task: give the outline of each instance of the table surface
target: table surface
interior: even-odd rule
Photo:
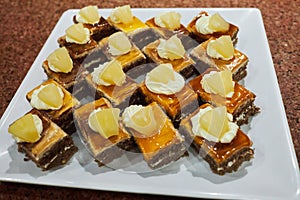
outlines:
[[[1,117],[34,60],[60,17],[65,10],[73,8],[81,8],[87,5],[96,4],[100,8],[111,8],[125,4],[129,4],[133,7],[142,7],[146,8],[155,7],[239,7],[255,7],[260,9],[262,14],[276,72],[292,136],[295,149],[299,164],[300,158],[300,69],[299,65],[300,52],[296,42],[300,40],[299,35],[299,22],[300,18],[299,14],[300,0],[228,0],[216,1],[180,0],[166,1],[168,0],[149,0],[145,1],[141,0],[123,0],[100,1],[79,0],[75,1],[67,0],[49,0],[37,1],[29,0],[25,1],[7,0],[2,0],[0,6],[0,47],[0,67],[1,71],[0,76],[0,115]],[[34,199],[73,199],[75,198],[102,199],[182,199],[172,197],[102,191],[86,190],[45,186],[40,186],[27,184],[0,182],[0,199],[19,199],[20,197]]]

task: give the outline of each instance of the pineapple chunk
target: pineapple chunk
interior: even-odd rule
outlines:
[[[73,68],[73,62],[69,54],[67,49],[64,47],[62,47],[57,49],[49,55],[47,59],[50,69],[51,69],[56,72],[61,72],[66,73],[70,72]]]
[[[155,68],[150,72],[148,73],[149,79],[150,81],[157,82],[161,83],[166,84],[171,80],[174,81],[175,79],[174,71],[171,64],[161,64]]]
[[[227,115],[227,110],[225,106],[221,106],[221,107],[214,108],[210,110],[205,113],[200,117],[199,122],[200,126],[205,130],[211,135],[220,140],[223,136],[229,129],[229,121]]]
[[[41,136],[40,135],[42,131],[42,122],[40,118],[36,115],[31,114],[27,114],[17,120],[12,124],[9,126],[8,131],[10,133],[14,136],[22,141],[33,143],[39,140]],[[37,128],[36,124],[36,122],[38,126],[41,126],[41,128]]]
[[[230,36],[226,35],[227,36],[222,36],[219,38],[215,40],[212,40],[208,43],[207,50],[208,55],[215,58],[220,58],[224,60],[229,60],[233,58],[234,56],[234,50],[233,43]]]
[[[112,11],[110,15],[111,20],[115,23],[118,23],[129,24],[133,22],[133,17],[130,6],[128,5],[124,5],[126,6],[117,7],[114,9]]]
[[[218,13],[216,13],[211,16],[210,16],[209,20],[209,24],[208,26],[210,29],[215,31],[216,32],[225,32],[229,30],[229,23],[225,21],[223,17]]]
[[[229,97],[234,91],[234,87],[235,83],[232,79],[232,74],[230,70],[226,70],[224,71],[216,72],[204,78],[204,80],[207,86],[209,87],[208,90],[209,93],[213,93],[218,94],[224,97]]]
[[[98,7],[96,6],[88,6],[83,8],[79,11],[79,15],[84,19],[81,21],[80,22],[84,23],[95,24],[99,22],[100,16],[98,12]]]
[[[89,117],[88,122],[89,120],[89,125],[91,128],[91,129],[100,134],[105,138],[107,139],[112,136],[120,134],[119,133],[119,125],[118,121],[120,112],[120,109],[116,108],[105,108],[107,109],[102,109],[92,113],[91,114]]]
[[[79,44],[86,44],[90,39],[90,34],[89,29],[85,28],[84,27],[82,23],[77,23],[79,24],[74,24],[70,26],[70,27],[66,29],[66,38],[67,42],[71,42]]]
[[[162,113],[159,113],[159,116],[154,116],[153,108],[150,106],[146,106],[148,107],[145,107],[136,112],[131,118],[133,124],[132,128],[134,129],[145,136],[149,136],[148,137],[156,133],[160,130],[161,126],[162,123],[157,123],[156,119],[159,119],[159,121],[163,121],[164,117]]]
[[[128,38],[125,34],[126,33],[120,32],[119,32],[112,34],[108,39],[109,49],[109,53],[110,53],[115,56],[122,55],[127,53],[131,51],[132,46]]]
[[[50,106],[51,107],[58,109],[62,107],[63,103],[63,97],[60,92],[58,86],[52,83],[45,86],[40,90],[38,94],[38,98],[46,104]]]
[[[121,86],[126,80],[126,76],[122,69],[122,67],[120,63],[116,60],[111,60],[104,69],[99,75],[99,79],[101,79],[105,82],[110,84],[113,85]]]
[[[174,30],[175,29],[180,28],[181,24],[180,23],[181,15],[179,13],[171,11],[172,12],[167,12],[157,15],[154,19],[156,24],[160,26],[161,27],[163,27]]]
[[[160,39],[160,43],[158,47],[157,48],[158,55],[162,58],[165,58],[171,60],[179,59],[183,57],[184,57],[185,52],[184,45],[183,47],[181,40],[176,36],[178,35],[175,35],[168,39],[169,40]]]

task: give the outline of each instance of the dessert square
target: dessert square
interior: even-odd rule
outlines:
[[[151,43],[144,47],[143,50],[142,50],[150,61],[158,64],[171,63],[175,71],[178,72],[186,78],[189,78],[194,72],[194,66],[193,66],[195,63],[186,53],[183,58],[171,60],[170,59],[162,58],[159,55],[157,49],[160,43],[160,39],[156,41]]]
[[[38,111],[39,110],[33,109],[27,114],[32,114],[38,116],[42,123],[42,128],[41,137],[37,141],[33,142],[23,141],[21,140],[17,142],[18,147],[18,151],[24,153],[26,156],[26,158],[34,162],[36,166],[42,169],[43,171],[55,168],[60,167],[66,164],[79,149],[74,145],[72,138],[66,133],[57,125]]]
[[[213,105],[218,106],[225,105],[229,113],[233,115],[233,121],[239,125],[246,124],[248,123],[249,118],[259,112],[259,108],[254,105],[254,100],[255,102],[256,95],[247,89],[243,86],[236,82],[234,86],[234,92],[232,97],[224,97],[218,94],[209,93],[204,90],[202,86],[201,81],[204,75],[209,73],[215,69],[211,69],[189,81],[189,85],[198,95],[200,102],[207,102]]]
[[[109,51],[110,47],[109,46],[109,37],[102,39],[100,43],[99,44],[99,49],[101,49],[108,59],[108,60],[112,60],[114,59],[120,62],[125,73],[130,70],[136,66],[140,65],[146,62],[146,58],[144,54],[132,43],[131,42],[131,47],[130,52],[119,55],[112,55]]]
[[[156,169],[168,165],[172,162],[177,160],[186,154],[186,149],[183,138],[179,134],[168,117],[167,117],[163,111],[157,103],[153,102],[146,107],[152,109],[154,116],[152,120],[157,119],[156,123],[159,123],[160,129],[156,131],[150,135],[143,135],[146,133],[142,131],[141,132],[133,128],[128,127],[128,121],[125,122],[127,117],[130,118],[130,111],[124,111],[123,116],[123,122],[125,126],[127,126],[130,133],[133,135],[135,142],[143,154],[144,159],[148,165],[152,169]],[[127,107],[128,110],[133,107]],[[127,113],[129,115],[126,117]]]
[[[75,128],[73,120],[73,112],[72,114],[73,109],[79,106],[80,102],[74,97],[64,88],[52,79],[48,79],[48,80],[44,82],[27,93],[26,97],[33,107],[40,107],[34,103],[33,103],[32,99],[37,100],[39,105],[40,101],[38,95],[40,90],[46,86],[50,85],[54,85],[58,88],[60,89],[63,94],[62,103],[61,101],[61,106],[59,109],[43,108],[37,108],[42,114],[46,116],[52,121],[62,128],[63,130],[69,134],[72,134],[75,130]],[[54,95],[48,93],[49,97],[50,97]]]
[[[74,118],[77,126],[79,130],[80,135],[84,143],[91,154],[92,154],[99,166],[105,165],[109,163],[115,159],[123,155],[124,152],[132,148],[133,142],[129,133],[124,129],[122,123],[118,121],[119,131],[117,135],[113,135],[107,138],[103,137],[100,133],[96,132],[90,127],[89,122],[89,117],[91,113],[98,109],[113,108],[109,101],[104,98],[101,98],[97,100],[84,105],[74,111]]]
[[[212,171],[217,174],[222,175],[235,171],[237,171],[243,162],[248,161],[253,157],[255,151],[251,148],[252,142],[248,136],[239,129],[238,129],[234,138],[228,143],[214,142],[207,139],[198,135],[194,134],[192,125],[191,118],[210,105],[209,104],[205,104],[201,106],[189,116],[182,120],[179,130],[180,134],[182,134],[188,144],[192,143],[191,147],[196,150],[197,155],[199,154],[209,165]]]
[[[203,34],[197,31],[195,25],[198,19],[204,16],[208,16],[210,15],[206,12],[202,11],[188,24],[187,29],[189,32],[191,37],[195,39],[199,43],[201,43],[213,37],[217,38],[223,35],[230,35],[234,44],[235,43],[237,42],[237,36],[239,29],[238,27],[230,23],[229,24],[229,28],[227,31],[223,32],[216,32],[209,34]]]
[[[216,68],[220,70],[231,70],[233,76],[233,80],[238,81],[242,80],[247,74],[247,70],[246,72],[248,61],[249,61],[247,56],[243,53],[236,49],[234,49],[234,53],[233,58],[229,60],[225,60],[213,58],[208,55],[207,52],[207,46],[210,41],[216,39],[214,38],[210,38],[210,39],[202,43],[193,49],[190,53],[191,58],[195,61],[194,67],[195,65],[196,70],[199,74],[203,73],[208,68],[212,67]]]

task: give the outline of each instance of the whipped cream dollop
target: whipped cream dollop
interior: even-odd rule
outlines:
[[[75,17],[77,22],[82,23],[90,24],[93,25],[98,23],[100,19],[101,16],[99,15],[98,8],[97,6],[90,6],[83,7]]]
[[[223,133],[223,136],[220,138],[218,138],[209,133],[200,125],[199,121],[202,115],[212,109],[209,105],[208,107],[199,110],[199,111],[196,115],[191,118],[192,126],[192,132],[196,135],[204,138],[208,140],[213,142],[230,143],[236,135],[239,128],[236,124],[232,122],[233,118],[233,116],[229,113],[227,113],[227,115],[229,122],[228,121],[229,129],[227,132]]]
[[[210,19],[211,16],[202,16],[196,21],[195,26],[196,30],[200,33],[205,35],[207,34],[211,34],[215,32],[215,30],[213,30],[209,27],[209,23]]]
[[[48,65],[51,71],[56,72],[68,73],[69,72],[73,69],[73,62],[69,54],[67,49],[64,47],[60,47],[62,48],[59,48],[54,51],[47,57]]]
[[[180,25],[181,15],[177,12],[172,11],[168,12],[160,13],[154,17],[154,23],[160,27],[166,28],[174,30],[175,29],[180,28],[181,24]]]
[[[54,107],[47,104],[38,97],[39,92],[43,90],[47,85],[41,85],[39,88],[33,91],[32,96],[30,102],[31,106],[39,110],[58,110],[63,106],[61,105],[57,107]],[[62,99],[64,98],[64,94],[61,88],[52,83],[50,84],[52,84],[56,87],[58,91],[61,98]]]
[[[122,115],[122,120],[125,126],[127,127],[131,127],[131,128],[135,126],[134,122],[132,120],[132,116],[145,107],[141,105],[131,105],[128,107],[126,107]]]
[[[195,26],[196,30],[200,33],[205,35],[207,34],[211,34],[215,32],[224,32],[229,30],[229,23],[218,13],[216,13],[210,16],[206,16],[204,15],[202,16],[196,21]]]
[[[160,39],[160,42],[157,48],[157,52],[159,56],[159,57],[171,60],[179,59],[183,58],[185,54],[185,50],[183,45],[182,44],[181,40],[176,36],[178,35],[173,35],[172,37],[167,40],[163,39]]]
[[[224,35],[219,38],[215,39],[209,41],[207,47],[207,53],[210,57],[223,60],[231,60],[234,56],[234,50],[233,43],[230,36],[226,35]]]
[[[172,66],[172,64],[160,64],[160,65],[153,69],[153,70],[146,74],[145,80],[145,84],[148,89],[152,92],[158,94],[165,94],[167,95],[174,94],[182,90],[185,84],[185,81],[183,77],[179,73],[175,72]]]
[[[123,55],[131,51],[132,45],[128,38],[125,34],[124,32],[117,32],[108,37],[109,53],[113,55],[114,56]]]
[[[110,14],[110,18],[113,23],[118,23],[129,24],[133,22],[133,16],[131,10],[130,5],[126,5],[118,7],[117,7],[112,10]]]
[[[91,122],[91,117],[98,112],[102,110],[101,106],[100,108],[98,108],[92,111],[89,116],[88,120],[88,124],[91,129],[96,132],[98,132],[98,128],[92,123]]]
[[[82,23],[77,23],[79,24],[75,24],[71,25],[67,30],[66,28],[66,40],[68,43],[85,44],[89,42],[90,40],[90,33],[89,29],[84,27]]]

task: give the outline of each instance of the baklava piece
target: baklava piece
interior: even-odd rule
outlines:
[[[79,10],[78,14],[73,17],[74,24],[75,23],[83,23],[84,27],[89,29],[91,34],[91,37],[96,41],[100,41],[101,39],[110,35],[116,31],[113,26],[110,25],[106,20],[106,19],[99,15],[98,7],[96,6],[87,6]]]
[[[226,21],[219,13],[215,13],[215,14],[209,16],[207,12],[201,12],[188,24],[187,29],[190,33],[190,36],[196,40],[200,43],[204,42],[212,37],[217,38],[223,35],[229,35],[231,38],[234,44],[237,42],[237,36],[239,29],[238,27]]]
[[[130,104],[130,100],[132,95],[138,87],[136,83],[123,72],[121,65],[118,60],[113,60],[104,64],[99,66],[99,67],[94,69],[92,73],[85,78],[89,86],[94,93],[96,99],[103,97],[107,98],[114,106],[122,109],[126,107]]]
[[[108,22],[118,30],[122,31],[126,33],[129,33],[140,28],[145,28],[148,26],[139,19],[132,14],[131,9],[129,5],[124,5],[126,6],[117,7],[112,10],[109,17],[107,19]]]
[[[67,134],[57,125],[49,119],[43,115],[37,110],[34,109],[29,112],[14,122],[9,126],[8,132],[12,134],[15,139],[16,139],[18,147],[18,151],[25,154],[27,160],[31,160],[35,163],[37,167],[41,168],[43,171],[63,166],[67,163],[78,150],[78,149],[74,144],[72,138]]]
[[[230,70],[222,71],[217,71],[214,69],[209,69],[203,74],[198,76],[189,82],[190,87],[198,94],[200,101],[207,102],[216,106],[226,106],[227,110],[233,117],[233,121],[239,125],[248,123],[248,119],[252,116],[259,112],[259,108],[254,105],[256,95],[238,83],[232,80],[232,76]]]
[[[176,36],[178,35],[173,36],[167,40],[161,39],[151,43],[145,47],[144,46],[143,51],[149,60],[150,61],[158,64],[162,64],[171,63],[175,71],[181,74],[186,78],[187,78],[193,75],[195,70],[193,66],[194,62],[186,53],[184,46],[183,47],[181,40]]]
[[[146,58],[144,54],[132,43],[126,35],[125,33],[121,32],[117,32],[108,37],[103,39],[99,44],[99,50],[100,48],[109,60],[113,60],[114,59],[120,62],[122,66],[124,72],[126,72],[131,69],[146,62]]]
[[[81,23],[77,23],[72,25],[66,29],[66,35],[59,37],[57,41],[58,41],[60,47],[64,47],[68,50],[70,55],[73,60],[76,60],[81,63],[84,59],[89,53],[92,50],[98,46],[98,44],[91,36],[90,30],[87,28]]]
[[[198,154],[208,163],[212,171],[217,174],[222,175],[236,171],[245,161],[249,161],[254,155],[254,150],[251,148],[252,142],[247,135],[242,132],[236,124],[232,122],[232,115],[227,112],[224,106],[214,108],[209,104],[205,104],[201,106],[194,112],[182,121],[180,125],[179,131],[184,137],[188,144],[192,143],[191,147],[195,149]]]
[[[171,64],[161,64],[153,69],[153,70],[146,74],[145,81],[142,83],[137,91],[143,98],[146,104],[153,102],[157,102],[166,112],[173,122],[176,128],[179,124],[180,120],[190,113],[194,111],[199,106],[198,101],[197,95],[185,82],[183,77],[178,73],[174,71]],[[138,96],[137,94],[133,96]]]
[[[233,76],[233,80],[238,81],[242,80],[247,74],[246,68],[247,70],[248,57],[244,54],[238,50],[233,47],[233,43],[229,36],[222,36],[218,38],[212,38],[203,43],[199,45],[191,51],[190,56],[195,62],[195,68],[199,74],[203,73],[208,68],[212,67],[216,68],[220,70],[231,70]]]
[[[156,169],[168,165],[173,162],[184,156],[186,152],[186,148],[183,139],[175,128],[170,120],[163,111],[157,103],[154,102],[145,107],[140,105],[132,105],[124,110],[122,117],[124,125],[128,128],[129,132],[133,135],[135,142],[143,154],[144,159],[148,165],[152,169]]]
[[[49,79],[27,93],[26,98],[30,103],[32,107],[38,110],[52,121],[62,128],[66,133],[71,134],[75,131],[75,128],[73,120],[73,115],[72,110],[80,105],[79,101],[74,97],[64,88],[52,79]]]
[[[125,130],[119,117],[120,111],[118,108],[113,108],[109,101],[104,98],[100,98],[100,99],[93,102],[86,104],[79,108],[74,111],[74,118],[79,131],[80,136],[83,142],[86,146],[88,150],[92,155],[97,163],[98,163],[99,167],[108,164],[115,159],[123,155],[124,152],[131,149],[133,145],[133,141],[130,134]]]

